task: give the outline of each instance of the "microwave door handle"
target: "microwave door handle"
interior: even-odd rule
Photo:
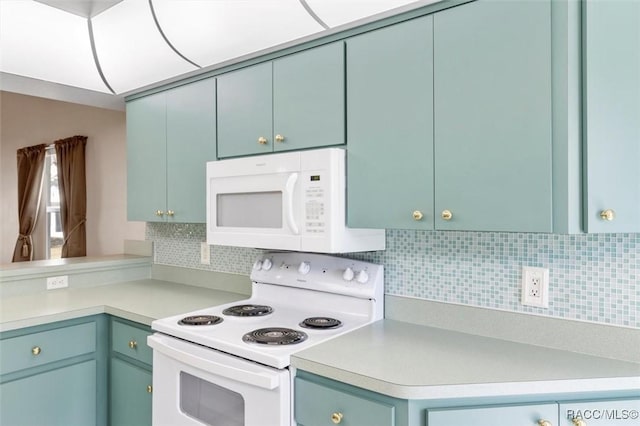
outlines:
[[[299,231],[298,227],[295,221],[294,210],[294,190],[298,177],[299,173],[292,173],[287,179],[285,186],[285,194],[286,198],[285,204],[286,212],[285,216],[288,226],[293,234],[298,235]]]

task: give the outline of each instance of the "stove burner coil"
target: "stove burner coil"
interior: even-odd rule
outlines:
[[[247,317],[264,316],[272,313],[274,311],[270,306],[262,305],[244,304],[246,305],[236,305],[223,310],[222,313],[225,315],[241,317]]]
[[[264,328],[255,330],[245,334],[242,338],[244,342],[271,345],[287,345],[300,343],[307,339],[307,334],[303,332],[287,328],[282,328],[273,327],[269,328]]]
[[[179,326],[180,325],[199,326],[204,325],[214,325],[219,323],[224,320],[220,317],[212,315],[197,315],[195,316],[189,316],[182,319],[178,321]]]
[[[302,327],[312,329],[332,329],[340,327],[342,325],[341,321],[333,318],[325,317],[311,317],[307,318],[299,324]]]

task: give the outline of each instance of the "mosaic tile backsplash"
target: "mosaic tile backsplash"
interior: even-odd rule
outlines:
[[[564,235],[518,233],[440,232],[399,230],[386,230],[387,251],[356,253],[348,256],[385,265],[385,290],[387,294],[572,319],[640,328],[640,234],[610,234]],[[200,243],[206,240],[205,224],[175,224],[147,223],[146,238],[154,241],[156,263],[192,268],[244,274],[249,274],[253,262],[261,250],[231,247],[211,246],[211,265],[200,265]],[[532,266],[550,268],[549,309],[522,306],[520,302],[521,266]]]

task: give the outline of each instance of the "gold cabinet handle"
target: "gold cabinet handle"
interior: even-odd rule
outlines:
[[[164,211],[160,210],[157,210],[155,213],[156,216],[162,217],[164,215]]]
[[[40,354],[42,350],[41,349],[39,346],[36,346],[31,349],[32,355],[36,356]]]
[[[152,385],[147,385],[147,389],[146,387],[148,393],[152,393],[153,392],[153,388]]]
[[[137,342],[134,340],[130,340],[128,343],[129,348],[132,349],[136,349],[137,347]]]
[[[583,419],[579,418],[573,418],[572,421],[573,425],[576,426],[587,426],[587,424]]]
[[[259,137],[257,141],[258,141],[258,143],[262,145],[266,145],[268,141],[266,138],[261,136],[262,137]]]
[[[615,217],[615,211],[611,209],[607,209],[600,212],[600,217],[604,220],[609,221],[613,221]]]
[[[415,221],[419,221],[423,219],[423,214],[421,211],[417,210],[412,213],[412,216]]]
[[[331,416],[331,420],[334,424],[338,424],[341,423],[343,416],[343,414],[339,412],[333,412]]]
[[[452,219],[452,212],[449,210],[443,210],[441,214],[441,218],[444,220],[448,221]]]
[[[166,214],[168,215],[166,216],[173,217],[175,213],[173,210],[168,210]]]
[[[553,425],[550,421],[541,419],[541,420],[538,421],[538,425],[541,426],[553,426]]]
[[[285,137],[283,135],[279,134],[278,133],[275,137],[276,142],[282,143],[283,141],[284,143]]]

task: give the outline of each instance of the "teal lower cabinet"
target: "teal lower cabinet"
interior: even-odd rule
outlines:
[[[466,426],[470,424],[477,426],[515,425],[522,426],[528,425],[535,426],[552,426],[557,425],[558,407],[556,403],[544,403],[546,404],[524,405],[496,406],[463,408],[443,409],[432,409],[427,410],[427,425],[432,426]]]
[[[640,395],[638,391],[577,392],[573,393],[514,396],[407,400],[392,397],[298,370],[294,382],[294,417],[298,426],[331,426],[337,424],[344,426],[546,426],[622,426],[639,424]]]
[[[109,403],[109,425],[114,426],[140,426],[151,425],[152,383],[152,349],[146,345],[146,337],[151,334],[150,327],[117,318],[111,318],[111,345]]]
[[[4,332],[0,335],[0,424],[4,426],[56,426],[75,426],[106,425],[107,352],[106,348],[108,323],[105,316],[93,316]]]

